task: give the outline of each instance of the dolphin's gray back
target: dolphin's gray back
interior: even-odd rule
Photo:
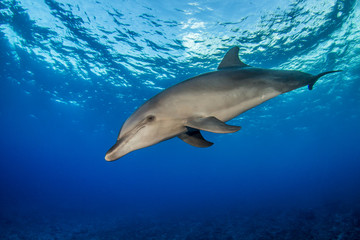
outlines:
[[[161,109],[172,116],[185,117],[190,113],[192,114],[196,113],[200,116],[214,116],[223,121],[227,121],[247,110],[282,93],[289,91],[298,87],[299,83],[292,81],[290,75],[298,73],[294,71],[282,71],[261,69],[259,68],[246,67],[239,69],[226,69],[205,74],[189,79],[174,86],[162,92],[150,100],[149,104],[162,105],[156,109]]]

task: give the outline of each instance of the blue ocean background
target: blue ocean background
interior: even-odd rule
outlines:
[[[287,1],[283,0],[223,1],[186,0],[182,1],[38,0],[0,0],[0,239],[271,239],[360,239],[360,23],[360,5],[358,0],[319,0]],[[176,138],[133,152],[114,162],[105,162],[105,152],[112,146],[123,123],[138,106],[167,87],[199,74],[215,70],[226,52],[233,46],[240,46],[240,58],[249,65],[266,68],[298,70],[314,74],[331,70],[344,70],[319,79],[311,92],[305,87],[277,97],[233,119],[228,123],[242,126],[242,130],[233,134],[204,133],[205,138],[215,143],[211,148],[197,149]]]

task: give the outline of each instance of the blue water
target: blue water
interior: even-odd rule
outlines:
[[[322,0],[286,1],[282,0],[226,1],[140,1],[1,0],[0,6],[0,239],[266,239],[360,239],[360,44],[360,3],[355,0]],[[104,161],[105,152],[114,144],[121,125],[139,105],[162,90],[195,75],[215,70],[227,50],[239,45],[241,60],[252,66],[277,69],[293,69],[315,74],[326,71],[341,69],[345,71],[320,78],[311,92],[305,87],[277,97],[231,120],[230,124],[242,126],[242,130],[233,134],[204,133],[205,138],[215,143],[211,148],[197,149],[176,138],[133,152],[114,162]]]

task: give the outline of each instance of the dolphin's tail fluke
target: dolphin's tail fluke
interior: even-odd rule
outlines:
[[[324,72],[314,76],[312,79],[311,83],[308,85],[308,89],[311,90],[312,90],[314,85],[319,78],[323,76],[328,74],[337,72],[341,72],[343,70],[333,70],[335,71],[330,71]]]

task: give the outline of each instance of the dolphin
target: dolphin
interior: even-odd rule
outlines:
[[[202,74],[179,83],[161,92],[147,101],[134,112],[125,122],[122,127],[115,143],[107,152],[105,158],[108,162],[116,160],[132,151],[153,145],[176,136],[185,142],[196,147],[210,147],[214,143],[206,141],[199,130],[217,133],[233,133],[241,129],[241,127],[227,124],[226,122],[244,112],[262,103],[279,95],[304,86],[311,90],[318,79],[324,75],[339,71],[330,71],[321,73],[317,75],[291,70],[275,70],[252,67],[242,62],[238,57],[239,47],[233,47],[227,52],[216,71]]]

